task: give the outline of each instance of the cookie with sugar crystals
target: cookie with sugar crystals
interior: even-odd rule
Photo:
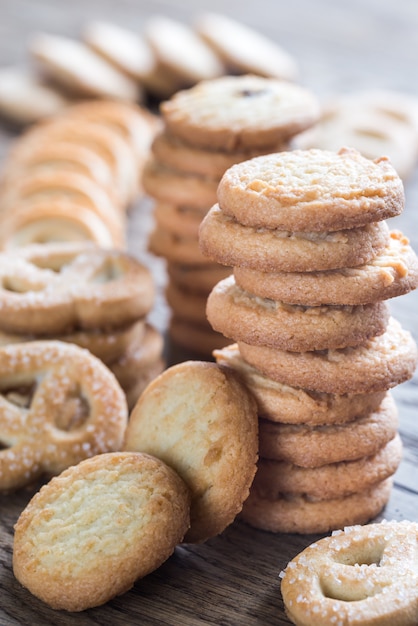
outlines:
[[[161,461],[148,455],[131,452],[116,452],[99,455],[71,467],[46,485],[34,496],[21,514],[15,526],[13,553],[13,569],[17,580],[34,595],[56,610],[80,611],[103,604],[130,589],[136,581],[156,569],[171,555],[189,527],[190,495],[187,487],[178,475]]]
[[[218,205],[214,205],[203,219],[199,229],[199,245],[203,255],[224,265],[245,267],[266,272],[310,272],[357,266],[368,262],[387,247],[389,240],[389,231],[386,221],[374,222],[362,227],[332,232],[299,232],[241,225],[236,219],[225,214]]]
[[[300,352],[361,345],[369,338],[384,333],[389,317],[389,308],[385,302],[377,302],[369,305],[347,306],[329,305],[313,307],[287,304],[283,302],[256,296],[236,285],[234,277],[230,276],[216,284],[207,300],[206,312],[208,320],[214,329],[235,341],[244,341],[249,344]]]
[[[343,304],[356,305],[382,301],[405,294],[418,287],[418,259],[407,238],[399,231],[391,231],[389,245],[366,264],[352,268],[344,267],[339,269],[319,272],[266,272],[238,266],[234,268],[235,282],[242,288],[260,297],[283,301],[287,303],[317,306],[324,304]]]
[[[286,384],[328,393],[342,394],[349,393],[370,393],[389,389],[404,382],[412,377],[417,363],[417,347],[411,333],[403,329],[397,320],[391,318],[384,333],[367,341],[361,346],[336,350],[313,351],[301,353],[277,350],[263,346],[254,346],[238,341],[238,347],[243,358],[266,375],[279,382]]]
[[[161,104],[160,111],[168,131],[185,142],[203,148],[228,152],[271,147],[283,143],[298,133],[310,127],[317,121],[319,114],[319,106],[315,97],[309,90],[285,81],[251,75],[227,76],[209,81],[202,81],[190,89],[178,92],[169,100]]]
[[[297,62],[290,54],[275,42],[259,32],[227,16],[211,12],[205,12],[197,17],[194,24],[194,28],[198,33],[213,49],[221,58],[232,73],[253,73],[257,75],[291,81],[297,79],[299,71]]]
[[[340,531],[312,543],[292,559],[280,575],[282,579],[281,590],[286,613],[291,621],[299,626],[323,626],[327,624],[347,624],[367,626],[382,625],[413,626],[416,622],[418,603],[416,560],[416,548],[418,533],[418,524],[407,520],[397,521],[384,521],[364,526],[350,524]]]
[[[185,537],[185,542],[201,542],[222,532],[234,519],[241,509],[255,474],[258,444],[258,423],[255,401],[235,373],[213,363],[197,361],[186,361],[168,369],[153,381],[142,394],[131,414],[123,449],[140,451],[155,455],[177,471],[189,487],[192,493],[191,516],[191,526]]]
[[[337,152],[317,149],[288,151],[261,156],[233,166],[224,174],[219,185],[218,194],[219,205],[226,214],[234,217],[241,223],[248,226],[297,231],[332,231],[359,227],[399,215],[404,207],[404,191],[402,181],[387,157],[382,157],[372,161],[364,157],[355,149],[343,147]]]

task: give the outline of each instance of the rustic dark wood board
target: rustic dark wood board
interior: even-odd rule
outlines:
[[[298,58],[302,70],[301,81],[322,97],[333,92],[375,87],[398,89],[418,95],[418,73],[416,62],[418,55],[418,9],[415,0],[346,0],[336,3],[331,0],[295,0],[290,3],[280,3],[275,0],[260,0],[256,3],[228,2],[201,0],[139,1],[133,0],[72,0],[66,3],[55,0],[0,0],[0,65],[27,63],[26,43],[31,33],[37,30],[77,36],[87,19],[112,19],[118,24],[139,30],[149,14],[160,13],[187,21],[203,10],[210,9],[228,14],[275,38]],[[34,491],[27,489],[16,494],[0,497],[0,626],[68,626],[76,623],[81,626],[141,624],[145,625],[198,626],[213,624],[226,626],[287,625],[280,594],[279,574],[289,560],[318,536],[276,535],[252,529],[238,520],[219,536],[202,545],[178,547],[172,557],[154,573],[136,583],[131,591],[105,605],[76,615],[53,611],[28,593],[14,578],[11,566],[14,523]],[[391,499],[379,518],[418,520],[418,376],[394,390],[400,416],[400,431],[404,444],[404,458],[396,476]],[[146,252],[146,238],[151,227],[150,204],[145,199],[132,212],[128,235],[130,250],[150,265],[160,290],[156,307],[150,319],[164,332],[168,313],[161,293],[165,278],[163,262],[149,257]],[[404,213],[389,225],[403,230],[418,251],[418,170],[406,183],[406,207]],[[418,292],[390,302],[393,313],[418,341],[417,319]],[[9,128],[0,125],[0,159],[4,158],[16,134]],[[191,356],[171,351],[168,345],[168,358],[173,362]]]

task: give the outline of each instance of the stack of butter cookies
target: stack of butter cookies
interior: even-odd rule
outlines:
[[[73,105],[47,122],[36,124],[15,142],[5,162],[0,185],[0,219],[1,223],[0,248],[7,249],[48,241],[91,241],[103,247],[125,247],[126,211],[140,192],[139,184],[143,165],[158,124],[155,116],[136,105],[113,101],[102,100]]]
[[[134,257],[124,252],[106,249],[85,242],[61,243],[34,244],[0,254],[0,346],[52,339],[74,344],[87,349],[98,358],[112,371],[126,395],[128,406],[132,408],[145,386],[165,368],[162,336],[146,319],[154,303],[155,287],[151,272]]]
[[[155,199],[154,211],[155,227],[149,239],[149,247],[151,252],[166,259],[169,279],[165,293],[171,310],[170,335],[174,342],[185,348],[207,355],[215,348],[225,343],[219,333],[215,333],[207,321],[205,311],[207,297],[214,285],[231,273],[231,269],[209,261],[199,250],[198,233],[199,225],[217,198],[217,188],[222,175],[232,165],[255,156],[286,149],[292,137],[315,123],[318,117],[318,105],[314,96],[304,88],[279,80],[247,75],[202,81],[191,89],[181,91],[160,106],[164,126],[153,141],[151,155],[144,168],[143,183],[145,191]]]
[[[417,350],[411,335],[391,316],[386,300],[409,292],[418,285],[418,259],[401,232],[390,232],[386,220],[400,214],[405,204],[402,181],[386,157],[371,161],[353,149],[342,148],[338,153],[316,149],[297,150],[257,157],[230,168],[223,176],[218,189],[218,203],[209,211],[200,228],[200,246],[205,256],[235,269],[232,275],[216,284],[207,301],[207,316],[212,327],[237,343],[215,351],[216,360],[239,371],[258,400],[260,465],[242,515],[250,525],[276,532],[321,532],[369,520],[381,510],[389,498],[393,476],[402,457],[396,407],[389,390],[410,378],[416,366]]]

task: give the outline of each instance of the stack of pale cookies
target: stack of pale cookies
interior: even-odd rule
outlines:
[[[390,162],[383,157],[372,162],[353,149],[343,148],[337,153],[318,149],[289,151],[257,157],[231,167],[223,176],[218,189],[218,202],[205,217],[200,229],[200,247],[206,257],[232,268],[234,274],[215,285],[207,301],[207,316],[212,327],[237,343],[215,351],[216,360],[239,371],[258,401],[260,464],[241,517],[255,527],[277,532],[319,533],[351,524],[364,523],[379,513],[390,496],[392,477],[399,464],[402,452],[395,403],[388,390],[412,377],[418,354],[412,337],[390,314],[386,300],[409,292],[418,285],[418,260],[402,233],[389,231],[386,220],[400,214],[404,206],[403,184]]]
[[[166,289],[166,297],[172,313],[169,330],[171,339],[180,346],[207,355],[215,348],[225,344],[224,338],[208,324],[205,311],[208,294],[216,283],[231,273],[231,269],[210,261],[200,252],[198,240],[199,225],[217,198],[217,188],[222,175],[232,165],[255,156],[288,148],[290,139],[316,122],[318,115],[318,107],[315,97],[304,88],[280,80],[245,75],[204,81],[190,89],[181,91],[160,106],[164,126],[152,142],[151,155],[144,168],[143,185],[146,192],[155,199],[154,211],[155,227],[149,239],[149,248],[151,252],[166,259],[169,280]]]

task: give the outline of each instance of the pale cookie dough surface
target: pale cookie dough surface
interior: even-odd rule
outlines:
[[[394,400],[388,394],[377,410],[370,414],[359,418],[354,417],[351,421],[340,424],[314,426],[299,424],[282,424],[264,419],[260,419],[259,428],[259,453],[263,458],[289,462],[302,467],[312,468],[343,461],[357,460],[363,457],[376,454],[378,450],[396,436],[398,425],[398,414]]]
[[[407,238],[398,231],[391,231],[389,246],[367,264],[357,267],[319,272],[264,272],[237,266],[233,269],[237,285],[259,297],[282,301],[288,303],[313,306],[326,305],[357,305],[377,302],[404,295],[418,286],[418,259]]]
[[[374,393],[350,394],[328,394],[280,383],[262,374],[262,372],[249,364],[241,356],[236,343],[214,351],[213,355],[219,364],[230,367],[238,372],[257,401],[259,416],[264,417],[272,421],[293,424],[319,425],[348,422],[355,416],[361,417],[376,410],[380,404],[386,392],[380,391]]]
[[[81,611],[103,604],[112,598],[129,590],[135,582],[157,568],[171,555],[189,527],[190,494],[186,486],[177,474],[161,461],[148,455],[131,452],[116,452],[99,455],[70,468],[44,486],[32,499],[20,516],[15,527],[13,554],[13,569],[17,580],[34,595],[56,610]]]
[[[169,132],[187,143],[203,148],[228,152],[256,149],[276,146],[315,123],[319,115],[319,105],[314,95],[303,87],[279,80],[250,75],[226,76],[210,81],[202,81],[190,89],[181,91],[160,106],[161,114]]]
[[[399,466],[402,456],[402,444],[399,434],[379,449],[376,454],[351,461],[344,461],[328,464],[314,468],[306,468],[284,461],[278,461],[260,458],[258,462],[257,471],[252,487],[264,498],[271,499],[277,499],[282,494],[298,494],[320,499],[329,499],[345,496],[368,488],[394,474]]]
[[[406,521],[384,521],[361,527],[357,524],[311,544],[291,561],[282,573],[281,591],[288,618],[298,626],[329,626],[343,624],[355,626],[414,626],[417,622],[418,607],[417,564],[416,546],[418,535],[418,524]]]
[[[389,309],[386,303],[380,302],[368,305],[348,306],[326,306],[308,307],[300,305],[291,305],[278,301],[253,295],[237,286],[232,275],[217,284],[211,292],[207,300],[206,309],[207,318],[214,329],[235,341],[243,341],[249,344],[267,346],[277,349],[301,352],[315,350],[334,349],[360,345],[369,338],[384,333],[389,317]]]
[[[325,500],[315,500],[300,495],[284,496],[274,500],[260,497],[256,490],[251,490],[250,495],[244,504],[241,517],[248,524],[259,529],[275,533],[294,533],[303,534],[324,533],[332,530],[336,530],[352,524],[364,524],[377,516],[388,502],[392,487],[392,478],[389,478],[368,489],[344,497]],[[312,622],[306,622],[306,626],[311,626]],[[318,626],[323,626],[323,622],[317,622]]]
[[[384,156],[373,161],[365,158],[356,150],[342,147],[338,152],[316,149],[290,151],[261,156],[231,167],[222,177],[218,191],[218,201],[223,211],[245,225],[286,230],[319,231],[353,228],[399,215],[404,207],[404,191],[402,181],[388,159]]]
[[[250,345],[243,342],[237,342],[242,358],[266,375],[281,383],[329,393],[341,394],[350,393],[371,393],[389,389],[411,378],[415,370],[417,361],[417,347],[411,333],[403,329],[397,320],[391,318],[384,334],[369,340],[362,346],[337,350],[329,350],[300,353],[275,350],[271,348]]]
[[[387,247],[389,240],[389,230],[385,221],[372,223],[362,227],[334,232],[308,232],[251,227],[242,225],[234,218],[225,214],[216,203],[208,212],[201,223],[199,231],[199,244],[203,254],[208,258],[229,266],[239,266],[266,272],[307,272],[328,270],[358,266],[370,261]]]
[[[255,401],[234,373],[215,364],[197,361],[187,361],[171,367],[154,380],[143,393],[131,414],[124,445],[124,449],[142,451],[157,456],[178,472],[192,491],[191,527],[185,537],[185,542],[200,542],[222,532],[233,520],[240,511],[255,473],[258,443],[258,424]]]

